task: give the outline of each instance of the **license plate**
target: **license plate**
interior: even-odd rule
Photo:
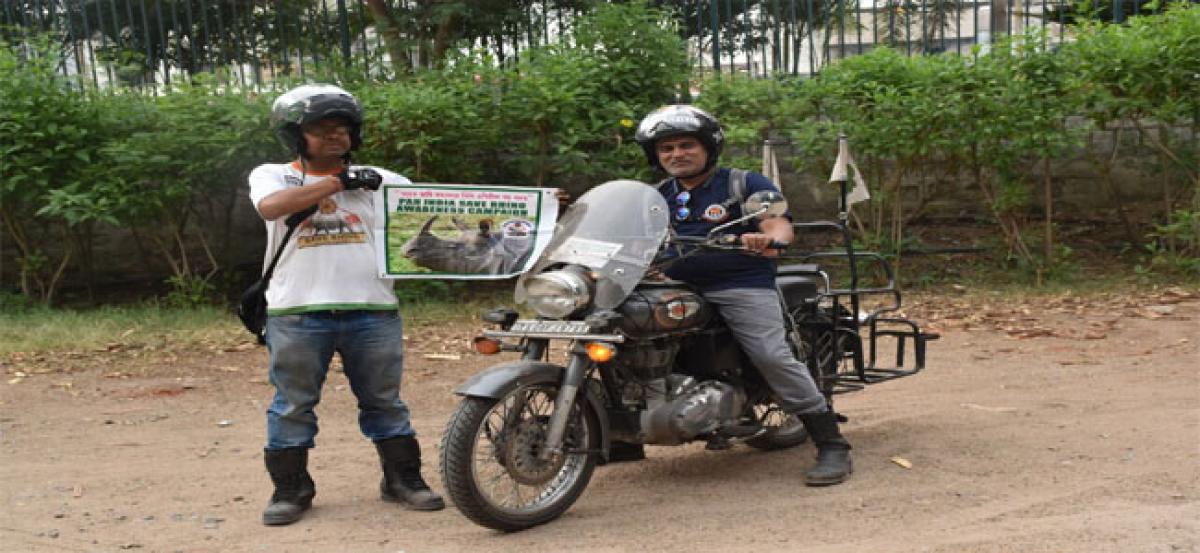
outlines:
[[[582,321],[527,320],[518,320],[507,330],[512,333],[541,334],[586,334],[590,332],[590,327],[586,322]]]

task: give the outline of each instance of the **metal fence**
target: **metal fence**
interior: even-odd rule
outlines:
[[[39,34],[50,34],[62,50],[62,73],[80,77],[80,85],[158,87],[202,73],[215,73],[240,86],[258,87],[277,79],[334,70],[373,79],[387,79],[416,67],[432,65],[447,48],[488,48],[502,64],[518,58],[524,49],[566,37],[573,22],[599,0],[523,0],[457,3],[460,13],[448,12],[438,0],[0,0],[0,36],[14,44]],[[1035,27],[1045,28],[1051,39],[1064,40],[1077,13],[1070,0],[659,0],[653,3],[673,15],[697,65],[716,72],[743,72],[758,76],[814,73],[832,61],[886,45],[911,53],[968,52],[976,44],[986,45],[998,35],[1020,33]],[[1142,11],[1149,0],[1104,0],[1088,15],[1118,21]]]
[[[51,34],[62,48],[62,72],[83,77],[98,86],[150,86],[167,85],[200,73],[217,72],[242,85],[257,86],[283,76],[304,75],[334,64],[357,66],[368,75],[378,61],[374,42],[366,36],[373,24],[362,0],[327,2],[306,0],[262,1],[198,0],[2,0],[0,7],[0,34],[13,43],[41,33]]]

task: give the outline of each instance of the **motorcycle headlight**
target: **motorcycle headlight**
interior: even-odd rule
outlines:
[[[589,304],[591,300],[591,280],[579,272],[568,269],[547,272],[531,277],[526,283],[526,304],[541,316],[551,318],[564,318]]]

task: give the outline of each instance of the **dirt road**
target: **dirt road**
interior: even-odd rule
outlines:
[[[942,327],[943,339],[932,345],[926,372],[839,398],[838,409],[851,419],[843,428],[854,447],[855,475],[844,485],[821,489],[802,486],[802,471],[812,462],[812,445],[768,454],[745,447],[710,453],[700,445],[648,448],[649,460],[600,468],[580,501],[560,519],[543,527],[508,535],[475,527],[452,508],[433,514],[409,512],[378,500],[375,451],[357,432],[353,402],[342,375],[331,374],[320,410],[322,429],[311,463],[319,494],[307,518],[289,527],[265,528],[258,515],[271,491],[261,462],[264,408],[272,393],[264,378],[265,352],[257,348],[185,352],[117,351],[58,358],[11,357],[0,363],[6,373],[0,391],[0,551],[362,551],[366,552],[543,551],[1076,552],[1197,552],[1200,544],[1200,300],[1176,296],[1153,306],[1154,300],[1100,303],[1032,301],[1029,306],[964,304],[958,309],[925,312]],[[426,475],[437,490],[436,442],[455,403],[453,388],[490,360],[442,344],[445,337],[466,338],[475,328],[443,329],[436,339],[412,336],[404,391],[426,449]]]

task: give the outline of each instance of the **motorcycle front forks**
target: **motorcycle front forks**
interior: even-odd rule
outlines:
[[[543,448],[538,455],[541,460],[546,461],[563,452],[564,436],[579,389],[582,385],[591,362],[581,344],[575,343],[572,348],[570,359],[567,365],[555,402],[554,409],[550,417],[547,434]]]

